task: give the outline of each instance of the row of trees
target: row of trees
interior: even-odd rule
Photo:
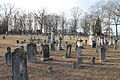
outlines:
[[[52,31],[54,31],[56,35],[57,34],[59,33],[64,34],[77,34],[77,30],[80,29],[82,29],[84,34],[87,35],[91,34],[90,33],[90,28],[91,26],[94,33],[95,35],[101,28],[95,24],[97,24],[97,19],[99,19],[103,28],[102,29],[107,28],[110,28],[111,25],[115,25],[116,27],[116,35],[118,38],[118,30],[117,28],[120,23],[120,2],[119,0],[117,1],[99,2],[98,2],[89,9],[89,12],[83,13],[83,9],[82,11],[79,7],[75,7],[71,9],[71,16],[68,17],[70,18],[67,18],[65,13],[64,12],[60,15],[53,13],[49,13],[45,10],[47,9],[38,9],[37,11],[27,12],[27,13],[24,11],[20,9],[17,9],[13,6],[15,5],[7,4],[0,5],[0,34],[40,34],[44,33],[48,34]],[[108,30],[110,33],[110,29],[106,29],[106,34]]]

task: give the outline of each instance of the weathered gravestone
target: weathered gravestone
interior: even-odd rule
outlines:
[[[37,52],[37,48],[35,43],[31,43],[27,45],[28,60],[30,62],[35,62],[37,58],[36,56]]]
[[[27,66],[27,62],[25,50],[24,52],[22,48],[17,48],[17,50],[16,48],[12,54],[12,71],[13,77],[12,75],[12,80],[28,80]]]
[[[72,45],[71,44],[67,44],[66,52],[64,58],[70,58],[71,57],[71,53]]]
[[[6,65],[9,65],[7,66],[12,65],[12,61],[11,48],[9,47],[7,47],[7,52],[5,54]]]
[[[95,64],[95,57],[92,57],[91,60],[91,64]]]
[[[99,49],[100,61],[103,62],[101,61],[106,61],[106,49],[104,45],[101,45]]]
[[[42,56],[41,60],[44,61],[52,60],[52,58],[50,58],[49,45],[45,44],[46,45],[42,45]]]
[[[78,66],[81,66],[79,65],[83,63],[83,57],[79,57],[78,59],[77,57],[77,62],[76,62]]]

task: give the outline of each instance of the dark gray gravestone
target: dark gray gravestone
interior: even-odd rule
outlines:
[[[102,46],[102,44],[99,50],[100,60],[101,61],[105,61],[106,59],[106,50],[105,46]]]
[[[28,60],[30,62],[35,62],[37,58],[36,56],[37,52],[37,48],[35,43],[31,43],[27,45]]]
[[[5,54],[6,65],[9,65],[7,66],[12,65],[12,61],[11,48],[9,47],[7,47],[7,52]]]
[[[71,57],[71,53],[72,45],[71,44],[67,44],[66,52],[64,58],[70,58]]]
[[[25,51],[22,50],[22,48],[17,48],[17,50],[16,48],[12,54],[12,71],[13,77],[12,75],[12,80],[28,80],[27,66],[27,62],[26,55]]]
[[[80,56],[81,54],[81,50],[82,50],[80,46],[78,47],[77,48],[77,56]]]
[[[41,60],[44,61],[52,60],[52,58],[50,58],[49,45],[45,44],[46,45],[42,45],[42,56]]]
[[[78,66],[83,63],[83,57],[79,57],[77,60],[77,62],[76,62]]]
[[[91,60],[91,64],[95,64],[95,57],[92,57]]]

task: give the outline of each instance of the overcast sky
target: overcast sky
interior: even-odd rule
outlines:
[[[35,10],[43,8],[45,8],[48,10],[46,11],[57,13],[65,12],[69,12],[72,7],[78,6],[85,11],[87,11],[87,10],[90,6],[94,4],[98,1],[101,1],[99,0],[0,0],[0,4],[7,3],[15,4],[15,7],[28,10]]]

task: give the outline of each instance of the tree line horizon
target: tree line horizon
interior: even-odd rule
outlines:
[[[85,14],[81,8],[77,6],[72,8],[70,12],[70,14],[71,14],[69,18],[67,18],[64,12],[59,15],[56,13],[48,13],[46,9],[39,9],[35,11],[27,12],[27,14],[24,10],[16,8],[15,7],[15,6],[11,4],[0,4],[0,35],[7,34],[25,35],[30,34],[30,35],[35,34],[50,34],[53,30],[56,35],[59,34],[63,34],[61,35],[67,34],[76,35],[80,32],[77,31],[79,30],[83,31],[81,33],[85,36],[87,36],[91,34],[90,32],[92,29],[92,35],[96,35],[98,32],[103,31],[105,36],[109,36],[113,34],[113,32],[111,26],[115,26],[116,37],[118,38],[118,25],[120,25],[120,0],[112,1],[113,0],[105,2],[104,1],[100,1],[96,3],[89,8],[89,12],[85,12]],[[100,22],[100,24],[98,24],[98,23],[98,18]]]

